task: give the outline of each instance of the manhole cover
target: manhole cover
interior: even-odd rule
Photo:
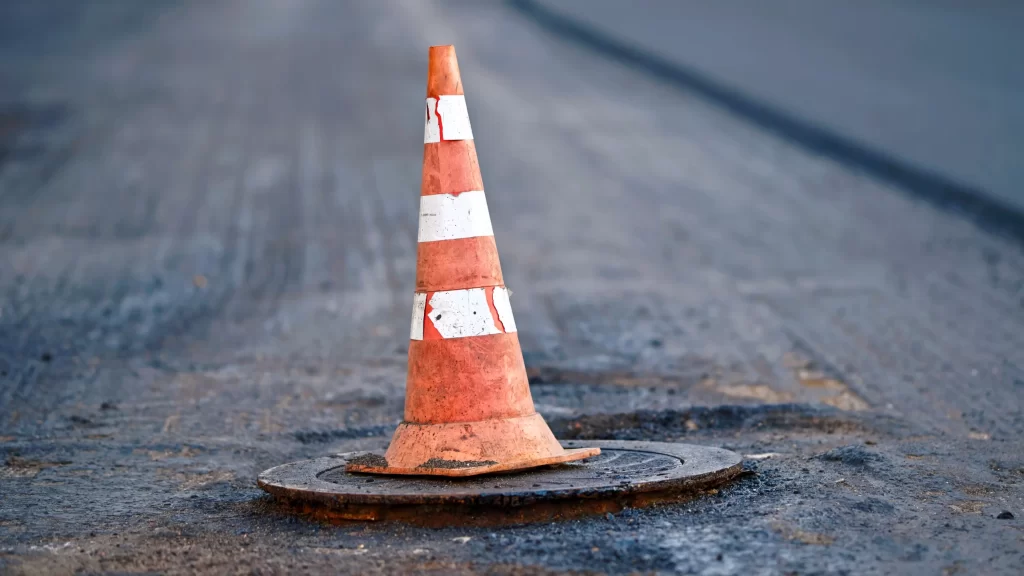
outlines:
[[[619,510],[626,506],[640,506],[680,498],[729,479],[741,470],[741,458],[728,450],[692,445],[654,442],[588,441],[563,441],[565,448],[601,447],[601,454],[586,460],[516,473],[460,478],[387,476],[346,473],[344,468],[348,460],[367,453],[355,452],[290,463],[267,470],[259,476],[258,485],[275,497],[318,517],[367,520],[399,519],[428,523],[448,523],[452,514],[460,516],[462,523],[475,520],[481,523],[534,521]]]

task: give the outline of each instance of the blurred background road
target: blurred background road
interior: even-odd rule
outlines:
[[[1024,3],[1002,0],[961,1],[878,0],[784,0],[761,2],[754,0],[698,1],[539,0],[536,4],[717,83],[763,105],[779,110],[863,146],[989,194],[1024,211],[1024,163],[1020,162],[1020,150],[1024,149],[1024,68],[1019,61],[1024,48],[1020,27],[1024,19]]]
[[[1019,215],[1003,206],[1018,201],[1020,168],[1011,157],[1021,118],[1010,97],[1021,82],[1008,29],[1017,5],[918,3],[754,3],[250,0],[111,2],[7,2],[0,11],[0,569],[27,572],[322,571],[546,574],[570,569],[709,573],[782,572],[1016,573],[1021,561],[1024,508],[1024,234]],[[413,287],[427,45],[456,44],[495,231],[538,409],[561,437],[679,440],[726,447],[744,454],[749,475],[689,503],[554,524],[433,530],[384,524],[334,527],[293,518],[253,486],[259,471],[290,460],[384,445],[402,413],[408,323]]]

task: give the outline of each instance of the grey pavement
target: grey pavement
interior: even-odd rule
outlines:
[[[1018,573],[1024,558],[1024,250],[1019,239],[776,133],[708,97],[567,38],[515,5],[501,2],[398,0],[383,2],[228,0],[217,2],[10,3],[2,6],[0,136],[0,571],[12,573],[276,572],[549,574],[554,573]],[[734,449],[746,458],[744,477],[686,503],[522,526],[428,528],[404,524],[326,524],[295,516],[255,487],[258,472],[286,461],[384,445],[402,413],[409,311],[412,300],[427,45],[456,44],[496,237],[538,408],[560,437],[682,441]]]
[[[1024,21],[1024,3],[1000,0],[922,2],[915,0],[777,0],[668,1],[660,0],[539,0],[538,4],[672,62],[767,105],[908,164],[982,191],[1024,211],[1024,163],[1019,162],[1024,145],[1024,67],[1018,63],[1024,44],[1019,25]]]

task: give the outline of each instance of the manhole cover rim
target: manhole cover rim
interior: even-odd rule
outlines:
[[[588,497],[603,497],[653,492],[693,490],[705,485],[719,483],[737,474],[743,465],[739,454],[723,449],[696,445],[657,442],[609,441],[562,441],[566,448],[599,447],[606,451],[642,452],[683,460],[666,478],[648,478],[641,481],[624,483],[610,480],[604,485],[570,486],[562,488],[505,488],[450,490],[409,494],[356,492],[351,484],[340,484],[320,479],[323,475],[346,464],[348,460],[368,451],[346,453],[284,464],[265,471],[259,475],[258,485],[271,494],[290,500],[316,502],[330,506],[365,505],[422,505],[459,503],[491,505],[500,504],[512,506],[535,501]],[[515,476],[499,474],[492,477],[499,481],[502,477]],[[406,476],[408,482],[415,482],[416,476]],[[368,475],[353,475],[361,478],[374,479]]]

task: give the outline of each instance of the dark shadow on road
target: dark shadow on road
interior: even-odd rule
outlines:
[[[576,43],[674,86],[699,95],[754,124],[812,152],[832,159],[894,185],[916,198],[924,200],[944,210],[969,218],[987,231],[1011,237],[1024,244],[1024,214],[1013,207],[989,196],[984,190],[952,181],[946,178],[855,142],[841,135],[768,105],[722,84],[707,76],[614,38],[601,31],[544,7],[533,0],[508,0],[508,5],[524,17],[562,39]]]

